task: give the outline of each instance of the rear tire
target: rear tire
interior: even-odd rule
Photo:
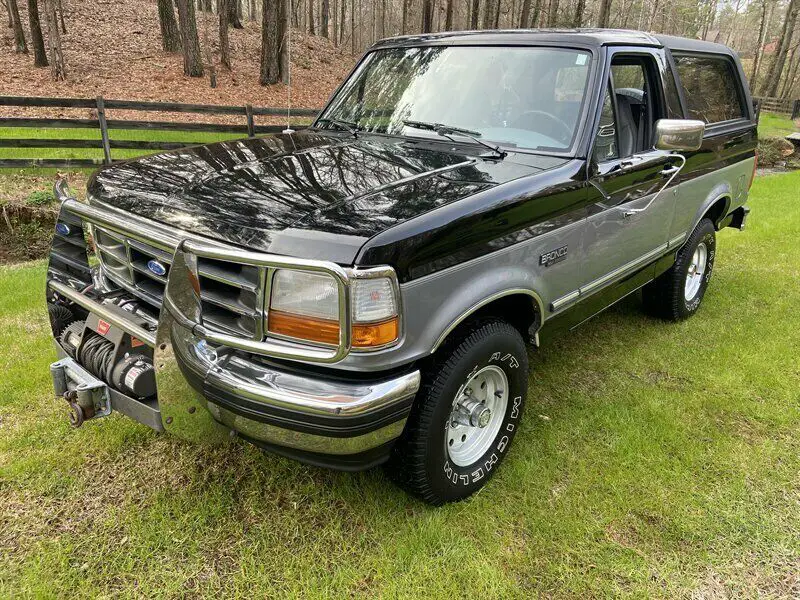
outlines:
[[[523,338],[513,326],[499,319],[485,319],[463,326],[437,353],[430,367],[423,371],[423,381],[404,431],[394,448],[386,469],[391,478],[411,493],[434,505],[463,499],[480,489],[495,471],[506,454],[518,427],[527,392],[528,370],[527,350]]]
[[[692,316],[699,308],[713,272],[716,245],[715,228],[711,220],[703,218],[678,252],[675,262],[671,268],[645,287],[643,291],[644,305],[650,314],[669,321],[679,321]]]

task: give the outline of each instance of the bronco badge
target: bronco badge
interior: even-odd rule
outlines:
[[[540,265],[543,266],[548,267],[565,259],[568,251],[568,246],[566,245],[559,248],[543,253],[540,257]]]

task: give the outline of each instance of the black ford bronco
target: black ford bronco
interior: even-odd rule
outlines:
[[[498,467],[518,430],[528,391],[528,343],[538,346],[540,329],[570,329],[640,288],[647,311],[667,320],[685,319],[698,310],[715,265],[715,231],[728,226],[743,228],[749,210],[745,204],[755,167],[756,127],[751,100],[739,59],[725,46],[692,40],[613,30],[450,32],[384,40],[369,49],[307,130],[176,150],[102,168],[89,180],[87,204],[71,198],[63,182],[55,186],[63,201],[50,256],[46,295],[59,358],[51,367],[56,393],[68,401],[73,425],[117,411],[156,429],[201,442],[241,437],[272,451],[317,465],[356,471],[384,463],[394,479],[432,504],[464,498],[481,487]]]

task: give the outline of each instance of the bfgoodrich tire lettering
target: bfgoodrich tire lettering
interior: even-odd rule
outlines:
[[[653,315],[672,321],[685,319],[693,315],[699,308],[712,275],[716,252],[715,228],[711,220],[703,218],[694,230],[683,247],[678,251],[674,265],[644,289],[645,306]]]
[[[526,346],[519,332],[508,323],[495,319],[474,322],[463,327],[441,348],[432,364],[423,374],[423,383],[414,405],[404,432],[394,449],[387,467],[389,474],[403,487],[432,504],[440,504],[465,498],[481,488],[496,470],[506,454],[517,431],[527,392],[528,364]],[[510,389],[502,391],[507,399],[500,427],[485,452],[471,464],[457,465],[449,458],[447,434],[451,421],[451,414],[460,391],[471,376],[490,366],[502,369]]]

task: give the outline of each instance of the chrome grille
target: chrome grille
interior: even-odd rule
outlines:
[[[260,340],[262,333],[262,317],[261,280],[265,270],[258,267],[213,259],[198,257],[203,318],[203,324],[218,331]],[[160,309],[173,255],[164,249],[94,225],[93,232],[96,248],[105,275],[111,280],[155,307]],[[165,275],[160,275],[147,266],[152,261],[156,261],[164,267]]]

